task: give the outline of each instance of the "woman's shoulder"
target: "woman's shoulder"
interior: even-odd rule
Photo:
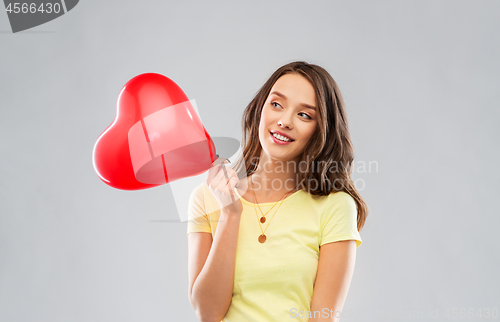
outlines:
[[[303,195],[305,196],[313,202],[318,203],[324,206],[328,207],[334,205],[345,204],[349,204],[351,205],[356,204],[354,198],[348,193],[344,191],[334,191],[327,195],[315,195],[305,192]]]
[[[195,187],[191,193],[191,198],[195,198],[199,200],[204,200],[205,190],[204,186],[206,186],[205,182],[203,182]]]
[[[328,197],[333,200],[339,200],[350,201],[354,201],[354,198],[348,193],[344,191],[334,191],[329,194]]]

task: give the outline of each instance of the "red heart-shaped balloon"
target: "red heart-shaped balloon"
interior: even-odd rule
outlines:
[[[215,145],[205,129],[187,96],[177,84],[165,76],[154,73],[147,73],[136,76],[126,83],[120,92],[117,103],[117,114],[114,121],[98,138],[94,148],[93,157],[94,168],[99,177],[107,184],[117,189],[130,190],[138,190],[150,188],[186,177],[198,175],[208,170],[216,158]]]

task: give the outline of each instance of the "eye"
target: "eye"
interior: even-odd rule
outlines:
[[[308,119],[312,119],[313,118],[308,115],[308,114],[301,112],[300,114],[299,112],[299,116],[301,114],[305,115]]]
[[[271,106],[272,104],[275,108],[276,106],[274,104],[278,105],[280,107],[282,106],[276,102],[271,102]]]

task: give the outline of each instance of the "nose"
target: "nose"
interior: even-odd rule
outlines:
[[[288,114],[290,113],[286,113],[286,114],[282,116],[280,120],[278,122],[278,126],[283,127],[281,128],[285,127],[289,129],[293,128],[292,127],[292,123],[291,118]]]

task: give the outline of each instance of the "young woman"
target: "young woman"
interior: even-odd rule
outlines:
[[[231,167],[220,164],[210,169],[206,181],[195,189],[191,195],[189,206],[188,237],[189,299],[200,321],[262,322],[305,321],[337,321],[347,295],[355,264],[356,249],[362,242],[359,233],[367,218],[368,207],[355,188],[350,175],[354,157],[343,100],[337,84],[325,69],[300,61],[287,64],[276,70],[245,109],[243,117],[243,156]]]

